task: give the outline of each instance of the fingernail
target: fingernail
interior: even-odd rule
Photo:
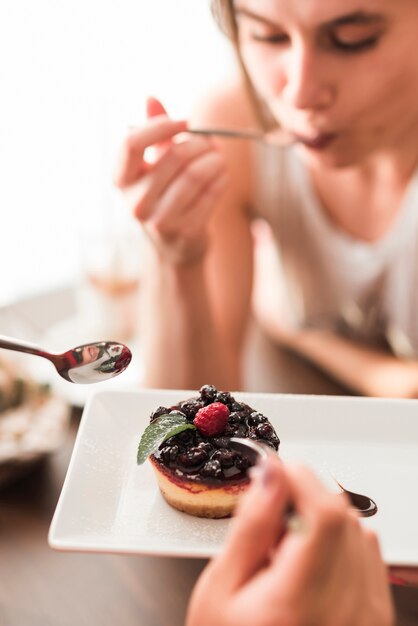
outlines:
[[[265,488],[270,488],[274,484],[276,487],[278,484],[277,478],[273,469],[267,458],[265,461],[264,459],[255,466],[253,466],[249,472],[251,478],[260,484]]]

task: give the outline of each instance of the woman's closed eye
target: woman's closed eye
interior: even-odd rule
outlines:
[[[356,25],[343,25],[332,29],[327,33],[327,38],[330,46],[339,51],[346,52],[361,52],[373,48],[378,44],[383,32],[382,28],[358,26]]]
[[[327,47],[333,47],[339,51],[358,52],[374,47],[380,40],[380,33],[355,38],[343,36],[335,32],[330,32],[328,36]],[[249,38],[254,42],[272,45],[284,45],[290,43],[291,39],[285,32],[273,33],[263,33],[256,31],[249,32]]]
[[[289,42],[290,40],[289,34],[279,26],[271,23],[267,20],[255,18],[248,16],[237,10],[236,17],[240,40],[266,44],[283,44]]]
[[[279,32],[265,33],[254,30],[250,32],[250,37],[253,41],[262,43],[271,44],[284,44],[289,43],[290,39],[288,35],[283,32]]]
[[[343,24],[324,29],[317,33],[317,38],[318,46],[328,50],[345,53],[355,53],[369,50],[376,46],[379,42],[384,32],[384,28],[375,25]],[[292,43],[292,38],[290,34],[283,30],[274,28],[268,25],[249,23],[244,19],[240,31],[241,39],[264,45],[275,46],[284,46]]]
[[[252,20],[245,17],[237,19],[239,33],[239,37],[241,41],[254,42],[264,44],[281,44],[288,43],[290,39],[289,35],[283,29],[274,27],[267,24],[259,23],[255,20]]]

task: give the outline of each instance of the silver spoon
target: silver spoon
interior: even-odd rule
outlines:
[[[60,354],[50,353],[31,343],[0,335],[0,348],[41,356],[52,362],[60,376],[69,382],[83,384],[94,383],[106,380],[116,376],[123,372],[130,363],[132,356],[131,351],[123,344],[111,341],[104,341],[81,345]]]
[[[267,458],[272,452],[271,448],[258,442],[243,438],[233,437],[229,439],[228,447],[249,459],[251,463],[256,464]],[[367,496],[349,491],[344,487],[333,476],[333,479],[340,488],[342,493],[348,498],[352,507],[357,510],[360,516],[365,517],[373,516],[377,513],[378,508],[375,502]],[[293,512],[290,508],[286,515],[291,519]]]
[[[193,134],[231,138],[253,140],[259,142],[281,147],[289,146],[293,143],[295,143],[295,138],[293,138],[281,129],[274,129],[270,131],[263,131],[241,130],[221,128],[188,128],[186,132]]]
[[[236,139],[250,140],[278,147],[288,147],[297,142],[296,138],[286,133],[280,128],[273,129],[269,131],[246,130],[225,128],[188,128],[183,132],[205,136],[213,136]],[[133,131],[138,130],[138,126],[134,125],[130,125],[128,130]]]

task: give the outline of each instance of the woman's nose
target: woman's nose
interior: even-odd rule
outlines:
[[[319,53],[302,47],[296,47],[290,52],[285,64],[281,94],[284,99],[293,107],[299,109],[303,109],[322,110],[328,108],[334,103],[337,93],[337,87],[331,76],[327,70],[323,56]]]

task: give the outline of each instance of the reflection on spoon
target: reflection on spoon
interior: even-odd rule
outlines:
[[[52,354],[28,342],[8,337],[0,336],[0,348],[37,355],[47,359],[52,362],[58,372],[63,378],[72,383],[85,384],[100,382],[114,377],[123,372],[128,366],[132,358],[131,351],[123,344],[112,341],[103,341],[79,346],[60,354]]]

